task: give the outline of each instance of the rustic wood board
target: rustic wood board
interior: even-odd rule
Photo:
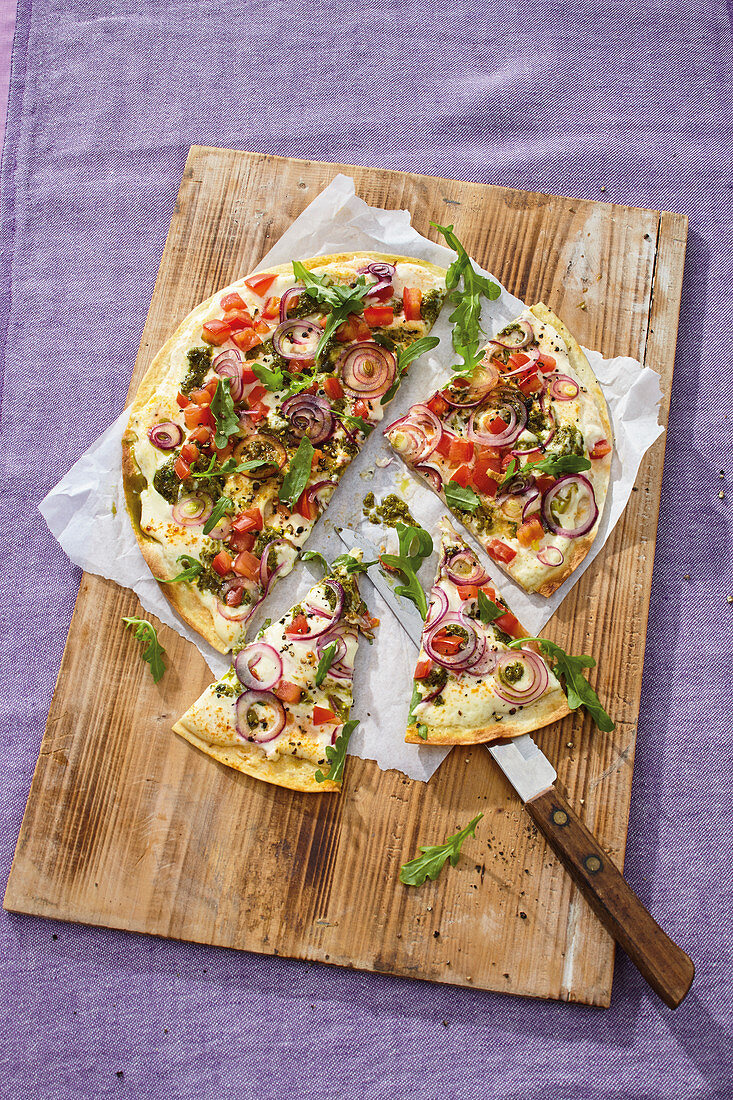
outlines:
[[[614,945],[548,849],[485,749],[454,749],[427,786],[351,757],[342,796],[299,794],[269,787],[213,762],[169,731],[172,723],[211,680],[197,649],[166,628],[160,628],[171,668],[155,687],[132,639],[121,634],[120,616],[141,613],[135,595],[93,575],[83,576],[4,901],[9,910],[474,987],[608,1006],[612,980]],[[522,299],[547,301],[583,343],[608,355],[631,354],[661,373],[665,397],[662,414],[666,424],[679,310],[687,220],[684,216],[395,172],[193,147],[188,158],[133,376],[133,392],[158,347],[194,305],[252,268],[297,215],[340,170],[354,176],[358,194],[374,206],[409,209],[418,230],[430,236],[429,220],[451,221],[471,253]],[[617,863],[623,865],[664,450],[662,438],[645,458],[633,497],[611,540],[548,625],[547,634],[571,650],[600,657],[598,689],[618,723],[615,733],[603,736],[578,714],[537,735],[576,807]],[[397,871],[422,843],[439,842],[481,809],[485,817],[457,867],[418,890],[401,887]]]

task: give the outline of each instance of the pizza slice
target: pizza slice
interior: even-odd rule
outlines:
[[[321,257],[286,265],[242,279],[194,309],[155,357],[133,401],[123,444],[123,478],[129,515],[143,556],[181,616],[218,650],[224,653],[244,640],[247,622],[275,581],[288,573],[343,473],[383,414],[405,368],[425,345],[417,343],[430,331],[445,297],[445,271],[421,260],[362,252]]]
[[[605,398],[584,353],[564,324],[543,304],[529,308],[488,343],[483,361],[469,377],[458,375],[426,402],[414,405],[384,433],[409,467],[420,473],[499,566],[526,591],[550,596],[585,558],[597,534],[609,483],[613,438]]]
[[[339,791],[347,743],[356,722],[349,722],[354,664],[360,632],[371,639],[374,623],[359,592],[356,574],[348,559],[359,560],[352,552],[280,619],[264,627],[253,642],[240,649],[229,672],[208,688],[174,726],[174,731],[217,761],[271,784],[305,792]]]
[[[527,637],[527,633],[489,582],[489,578],[475,554],[446,519],[441,523],[442,539],[440,567],[431,595],[416,669],[406,742],[444,745],[481,743],[528,733],[558,720],[571,712],[565,695],[550,667],[531,641],[517,650],[509,647],[512,640]]]

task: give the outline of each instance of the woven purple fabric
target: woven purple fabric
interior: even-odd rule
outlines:
[[[2,607],[1,865],[7,875],[80,577],[46,531],[35,505],[122,407],[188,147],[196,143],[410,170],[688,213],[690,236],[653,589],[626,873],[644,901],[698,963],[693,993],[674,1015],[659,1004],[626,958],[619,956],[610,1010],[522,1000],[2,914],[0,1097],[237,1100],[285,1096],[505,1100],[699,1100],[732,1095],[730,781],[731,501],[731,415],[730,329],[733,298],[730,146],[733,127],[730,17],[722,0],[507,0],[434,3],[252,0],[240,7],[185,0],[19,0],[0,200],[2,222]]]

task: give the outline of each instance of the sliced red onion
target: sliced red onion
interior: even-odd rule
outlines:
[[[470,549],[466,548],[455,554],[445,561],[445,570],[448,577],[457,585],[480,585],[485,583],[490,579],[488,574]]]
[[[537,556],[538,560],[543,564],[549,567],[557,567],[563,564],[564,560],[564,555],[559,548],[551,545],[543,548],[538,551]]]
[[[282,702],[268,691],[247,690],[238,697],[235,705],[237,733],[244,740],[261,744],[271,741],[281,733],[286,723],[286,716]],[[269,723],[264,729],[260,728],[260,720],[256,708],[265,707],[269,712]]]
[[[470,385],[462,389],[463,399],[450,394],[447,390],[441,391],[441,397],[450,405],[458,409],[474,407],[480,404],[497,383],[499,378],[499,373],[492,363],[482,363],[472,375]]]
[[[430,601],[425,622],[426,626],[434,626],[440,621],[449,609],[449,599],[447,594],[441,587],[434,587],[431,593]]]
[[[473,625],[466,621],[458,614],[449,612],[445,614],[431,626],[427,628],[423,636],[423,645],[427,654],[433,662],[451,671],[465,671],[483,655],[485,643],[485,638],[480,639]],[[460,640],[460,647],[455,654],[444,655],[437,652],[433,643],[436,634],[451,625],[459,626],[466,636],[465,640]]]
[[[305,609],[325,621],[320,625],[316,624],[316,629],[310,629],[307,634],[294,636],[294,640],[307,641],[315,639],[326,633],[340,618],[343,609],[344,599],[344,591],[342,585],[332,578],[326,576],[321,583],[332,590],[336,596],[336,602],[333,609],[321,607],[305,601]]]
[[[527,357],[527,361],[519,366],[514,368],[510,371],[501,371],[501,381],[513,378],[514,376],[528,373],[531,369],[533,365],[539,358],[540,352],[540,348],[529,348],[531,349],[522,350],[522,354]]]
[[[522,521],[524,522],[528,519],[529,515],[538,512],[541,506],[541,494],[539,489],[535,486],[531,486],[524,495],[524,504],[522,512]]]
[[[275,687],[283,675],[283,665],[281,656],[272,646],[263,642],[255,642],[242,649],[238,654],[234,663],[236,673],[238,678],[245,688],[262,691],[268,691]]]
[[[511,330],[506,336],[512,336],[512,339],[507,339],[501,340],[496,337],[491,340],[491,343],[503,348],[513,350],[525,347],[534,340],[534,332],[530,323],[520,319],[505,327]],[[517,339],[513,339],[514,330],[519,329],[519,333]]]
[[[291,360],[309,360],[314,358],[318,344],[324,331],[321,327],[313,322],[294,319],[285,321],[277,326],[272,337],[273,347],[276,352],[284,358]]]
[[[281,407],[282,414],[289,419],[293,428],[300,437],[307,436],[313,445],[324,442],[333,434],[334,420],[330,404],[326,398],[306,393],[299,393],[286,400]]]
[[[165,451],[171,450],[178,446],[182,443],[184,436],[182,428],[173,421],[166,421],[156,425],[148,431],[148,436],[151,444],[160,450]]]
[[[577,382],[568,375],[559,374],[552,376],[548,383],[547,390],[549,396],[559,401],[570,401],[576,399],[580,391],[580,388]]]
[[[543,695],[549,685],[549,670],[542,657],[528,649],[522,649],[518,651],[508,650],[500,655],[496,669],[496,682],[494,689],[497,695],[506,702],[523,706],[535,701]],[[501,678],[502,671],[506,666],[514,664],[520,661],[531,678],[529,684],[521,688],[507,682]]]
[[[242,623],[248,620],[252,615],[261,601],[261,598],[249,604],[243,604],[237,607],[231,607],[224,603],[218,600],[216,608],[218,613],[225,619],[230,622]]]
[[[241,371],[242,355],[238,349],[227,349],[216,356],[212,364],[212,368],[219,377],[230,379],[230,395],[235,403],[242,399],[244,387]]]
[[[343,634],[334,632],[321,635],[316,641],[316,654],[320,657],[328,645],[335,641],[337,647],[331,664],[328,671],[329,675],[337,679],[353,679],[353,667],[345,662],[348,652],[347,639],[355,639],[354,632],[348,631]]]
[[[188,495],[179,499],[172,509],[172,519],[181,526],[198,526],[204,524],[213,510],[213,503],[210,497],[202,493]]]
[[[428,464],[415,465],[415,470],[423,475],[430,483],[436,492],[440,492],[443,487],[443,477],[438,469]]]
[[[281,298],[279,316],[280,323],[284,323],[288,320],[287,313],[288,307],[293,298],[299,297],[304,290],[304,286],[297,284],[285,291]]]
[[[542,502],[542,513],[546,526],[555,534],[570,538],[580,537],[592,529],[598,517],[599,512],[591,482],[581,474],[570,474],[562,477],[549,489],[545,492]],[[588,505],[588,515],[575,527],[570,529],[561,527],[552,512],[552,505],[559,494],[574,487],[586,496]]]
[[[383,297],[383,293],[387,288],[392,289],[392,283],[396,270],[395,265],[385,262],[374,262],[359,270],[360,274],[367,273],[372,274],[377,281],[372,285],[367,293],[367,298],[376,296]]]
[[[259,574],[260,583],[263,590],[263,597],[267,594],[274,578],[285,566],[288,563],[283,559],[271,572],[269,566],[271,553],[281,546],[290,546],[285,539],[276,539],[267,544],[262,553],[260,561]]]
[[[473,441],[497,448],[513,443],[523,431],[527,423],[528,415],[526,405],[513,394],[505,392],[496,395],[501,398],[498,404],[493,404],[482,409],[475,409],[469,418],[467,436]],[[500,433],[495,434],[482,428],[482,419],[490,415],[492,420],[498,416],[507,423],[507,427]]]
[[[332,494],[337,484],[335,480],[324,479],[311,485],[306,491],[306,498],[309,503],[317,503],[319,507],[323,508]],[[325,493],[328,489],[329,491],[325,503],[320,495]]]
[[[384,347],[372,341],[367,341],[356,344],[345,351],[339,359],[337,365],[344,387],[351,393],[363,398],[375,398],[384,394],[391,386],[396,374],[396,360],[394,355]]]
[[[443,426],[434,412],[426,404],[416,404],[402,417],[389,426],[385,433],[396,451],[407,460],[413,463],[422,463],[437,447],[444,433]]]
[[[231,521],[228,516],[223,516],[216,525],[212,528],[208,534],[209,538],[219,541],[225,540],[231,532],[232,526]]]
[[[494,672],[497,666],[499,655],[499,651],[489,644],[487,639],[487,643],[483,655],[465,671],[471,675],[478,678],[486,676]]]

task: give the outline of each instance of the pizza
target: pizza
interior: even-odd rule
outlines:
[[[174,731],[217,761],[271,784],[305,792],[336,791],[340,789],[352,696],[352,679],[360,632],[371,638],[374,624],[360,595],[356,575],[348,565],[359,557],[353,552],[307,593],[306,597],[277,621],[263,627],[254,641],[240,649],[228,673],[209,687],[173,727]],[[341,758],[336,780],[327,777],[332,772],[331,749],[337,744]]]
[[[488,575],[472,550],[446,519],[441,522],[441,562],[431,594],[416,667],[406,742],[421,744],[476,744],[527,733],[559,720],[571,711],[559,682],[533,642],[511,649],[510,642],[525,638],[528,634],[490,583]]]
[[[468,377],[458,375],[425,402],[414,405],[385,432],[393,447],[410,467],[421,474],[499,566],[527,592],[550,596],[585,558],[597,533],[608,488],[614,439],[605,399],[586,356],[562,321],[541,303],[528,308],[488,343],[482,362]]]
[[[417,343],[432,328],[445,296],[445,271],[428,263],[404,257],[358,252],[320,257],[277,267],[240,280],[201,304],[186,318],[155,357],[133,401],[123,443],[123,478],[128,511],[141,551],[167,597],[183,618],[220,652],[226,652],[243,640],[248,620],[274,583],[289,571],[342,474],[382,416]]]

